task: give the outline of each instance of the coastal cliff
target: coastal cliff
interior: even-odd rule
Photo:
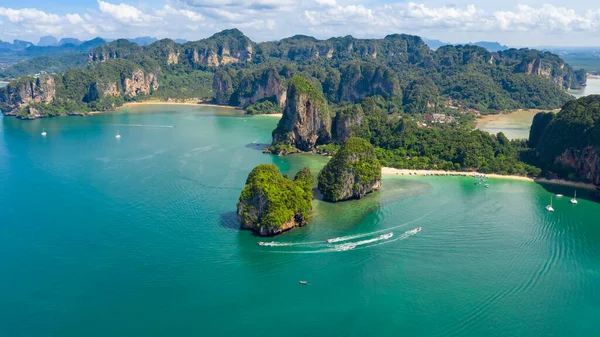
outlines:
[[[333,130],[333,136],[336,141],[344,142],[354,135],[355,131],[355,128],[359,127],[363,124],[364,114],[362,107],[357,104],[355,105],[351,105],[341,108],[337,111],[334,119],[332,128]]]
[[[600,187],[600,95],[591,95],[568,102],[557,115],[540,113],[535,116],[530,133],[530,146],[535,146],[536,155],[540,165],[548,174],[571,180],[576,180],[593,184]]]
[[[350,138],[346,142],[327,164],[320,173],[318,177],[318,187],[326,200],[334,202],[355,198],[362,198],[368,193],[378,190],[381,185],[381,165],[377,159],[372,146],[369,142],[361,138]]]
[[[22,78],[16,81],[10,82],[4,89],[0,91],[0,109],[7,115],[16,115],[20,109],[26,107],[32,103],[49,103],[56,97],[56,86],[54,78],[51,76],[44,76],[37,78]],[[39,116],[39,113],[35,110],[32,111],[32,116]]]
[[[300,227],[307,224],[312,210],[312,201],[313,197],[312,188],[314,178],[308,168],[304,168],[297,173],[293,181],[283,176],[274,164],[261,164],[253,169],[247,179],[245,187],[241,192],[237,206],[237,219],[243,229],[249,229],[262,236],[270,236],[282,233],[295,227]]]
[[[149,96],[160,87],[157,71],[145,70],[127,60],[119,60],[114,63],[104,62],[98,66],[99,77],[82,76],[80,72],[42,76],[38,78],[23,78],[12,81],[4,88],[0,88],[0,109],[7,115],[14,115],[20,118],[30,119],[44,117],[62,115],[80,115],[85,114],[89,111],[99,111],[110,110],[123,104],[126,98],[131,99],[138,96]],[[59,90],[63,95],[58,95]]]
[[[296,75],[290,81],[287,91],[286,103],[283,115],[272,135],[273,139],[271,148],[271,152],[278,154],[283,154],[298,151],[314,151],[317,145],[324,144],[330,142],[332,138],[331,131],[331,125],[332,121],[328,106],[323,94],[305,79],[300,76]]]

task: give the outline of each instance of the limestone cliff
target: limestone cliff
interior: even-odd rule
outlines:
[[[274,98],[274,99],[282,109],[285,105],[287,92],[283,80],[274,68],[268,68],[266,70],[244,77],[238,87],[238,92],[239,92],[237,105],[244,108],[265,98]]]
[[[344,142],[354,135],[354,129],[362,124],[364,118],[364,114],[361,106],[357,104],[344,107],[338,110],[333,121],[333,136],[336,141]]]
[[[558,163],[562,165],[573,169],[578,177],[585,182],[592,183],[600,188],[600,144],[596,144],[596,146],[587,146],[582,149],[577,149],[571,148],[567,149],[560,155],[556,158],[555,163]]]
[[[399,92],[399,84],[398,79],[392,70],[386,67],[367,63],[353,63],[341,69],[341,79],[338,91],[338,101],[343,101],[356,102],[368,96],[381,95],[385,97],[389,97]]]
[[[550,175],[555,175],[562,178],[594,184],[600,188],[600,95],[591,95],[575,100],[569,101],[558,114],[540,113],[535,116],[530,133],[530,146],[535,146],[538,164]]]
[[[381,165],[375,155],[372,145],[367,141],[361,138],[350,138],[346,142],[327,164],[320,173],[318,177],[318,187],[323,195],[324,199],[333,202],[345,200],[353,198],[361,198],[367,194],[379,189],[381,185]]]
[[[331,131],[331,117],[327,103],[321,91],[317,89],[305,79],[297,75],[290,80],[287,91],[286,103],[282,118],[279,122],[277,128],[272,132],[273,139],[272,144],[273,152],[279,154],[290,152],[288,147],[302,151],[313,151],[317,145],[324,144],[330,142],[332,138]]]
[[[127,95],[132,96],[136,96],[142,94],[150,94],[152,90],[157,90],[159,86],[158,77],[153,73],[146,73],[140,69],[135,69],[130,78],[125,78],[123,82],[124,92]]]
[[[52,101],[56,95],[56,88],[54,78],[51,76],[45,76],[37,78],[22,78],[18,80],[10,82],[7,86],[0,91],[0,109],[7,115],[16,115],[20,108],[25,107],[32,103],[48,103]]]
[[[306,225],[312,209],[312,202],[313,196],[312,191],[313,177],[309,169],[305,168],[296,174],[294,182],[283,176],[274,164],[263,164],[254,168],[247,178],[245,187],[241,192],[237,206],[237,219],[243,229],[249,229],[262,236],[270,236],[278,234],[293,228]]]

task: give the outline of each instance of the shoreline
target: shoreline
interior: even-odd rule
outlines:
[[[511,175],[487,174],[474,171],[454,171],[432,170],[422,170],[400,169],[386,167],[382,167],[382,176],[393,176],[397,175],[408,176],[425,176],[425,174],[447,174],[471,177],[475,174],[480,175],[484,175],[488,178],[534,182],[540,184],[548,184],[574,187],[583,189],[594,190],[598,189],[595,185],[586,183],[570,181],[559,179],[533,178],[523,176]]]
[[[194,106],[217,107],[222,108],[233,109],[243,111],[243,110],[233,106],[220,105],[207,103],[197,102],[170,102],[151,100],[146,101],[138,102],[129,102],[115,109],[115,111],[122,109],[126,107],[134,106],[149,105],[181,105]],[[103,113],[101,112],[90,112],[87,114],[96,113]]]
[[[275,117],[280,118],[284,115],[281,113],[279,114],[259,114],[255,116],[260,116]]]

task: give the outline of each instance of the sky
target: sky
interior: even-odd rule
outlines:
[[[160,38],[183,38],[189,40],[200,40],[224,29],[238,28],[256,42],[275,40],[299,34],[311,35],[320,38],[350,35],[361,38],[380,38],[393,33],[408,33],[452,43],[461,43],[481,41],[495,41],[511,46],[600,46],[600,2],[587,0],[553,1],[525,0],[502,0],[408,1],[374,0],[362,1],[346,0],[95,0],[0,0],[0,40],[9,41],[20,39],[36,43],[44,35],[90,39],[98,36],[106,38],[149,36]]]

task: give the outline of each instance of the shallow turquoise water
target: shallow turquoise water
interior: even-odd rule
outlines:
[[[290,246],[260,247],[252,233],[238,230],[233,212],[248,172],[259,163],[274,163],[290,174],[307,164],[316,170],[327,162],[325,157],[304,155],[279,157],[264,154],[250,142],[267,143],[277,120],[270,117],[246,117],[230,110],[197,107],[149,106],[106,115],[22,121],[0,117],[0,203],[2,207],[0,238],[0,336],[392,336],[599,336],[597,320],[600,306],[600,205],[583,199],[573,207],[566,198],[554,199],[554,214],[543,211],[551,193],[534,183],[490,179],[490,189],[475,186],[469,177],[385,177],[382,190],[361,200],[335,204],[316,202],[312,224],[269,240]],[[352,251],[336,252],[323,240],[333,237],[359,235],[350,241],[361,243],[392,231],[394,238],[360,244]],[[416,235],[402,235],[420,225],[424,229]],[[299,285],[298,280],[309,280],[310,286]],[[44,138],[40,136],[42,128],[49,134]]]

